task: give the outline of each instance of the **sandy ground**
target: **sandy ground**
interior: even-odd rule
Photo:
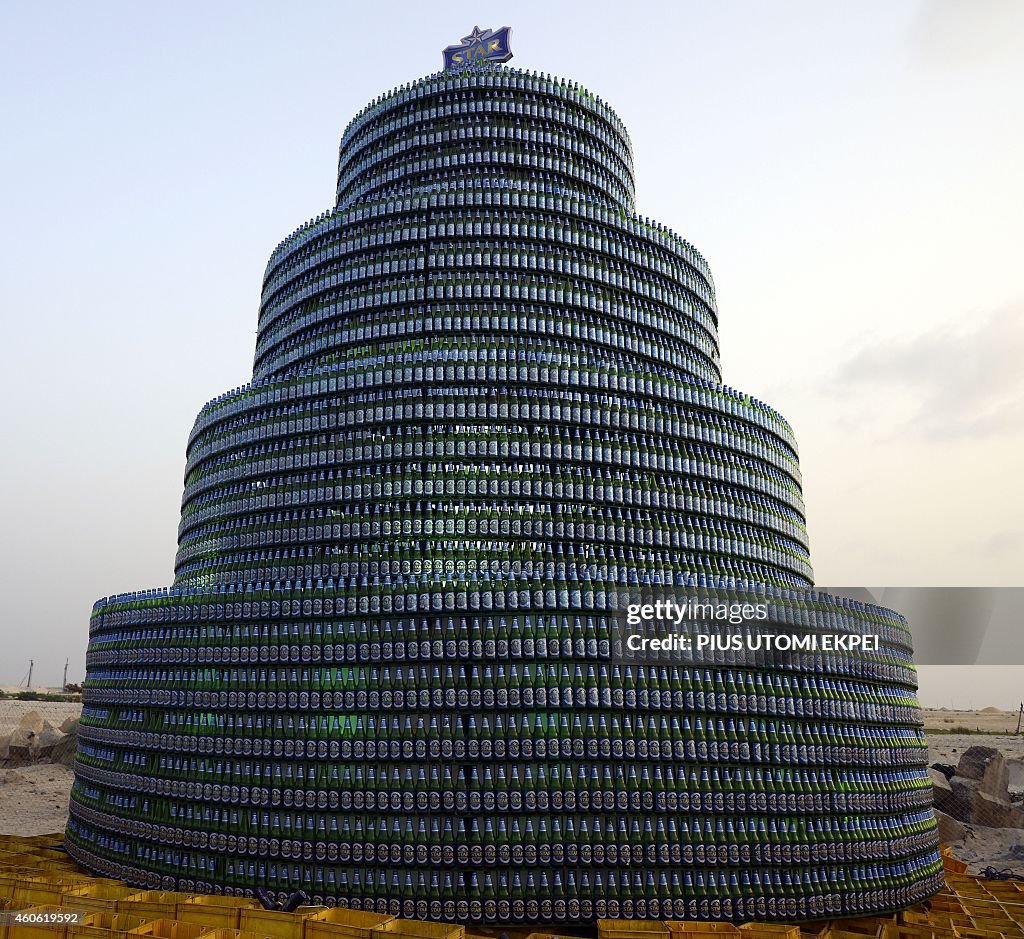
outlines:
[[[986,867],[993,867],[999,870],[1009,870],[1018,876],[1024,876],[1024,830],[1014,829],[995,829],[982,826],[966,825],[966,834],[963,840],[952,842],[951,846],[956,857],[968,863],[968,873],[981,874]]]
[[[1017,724],[1017,713],[992,709],[955,711],[944,709],[924,709],[924,722],[926,730],[944,733],[954,730],[986,733],[991,734],[1014,734]],[[1024,720],[1021,728],[1024,730]]]
[[[68,818],[68,805],[74,772],[66,766],[50,764],[37,764],[16,769],[0,769],[0,834],[30,836],[63,831]]]

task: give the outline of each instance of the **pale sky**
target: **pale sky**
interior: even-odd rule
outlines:
[[[664,222],[696,245],[711,264],[718,293],[725,382],[771,403],[793,423],[801,448],[812,558],[820,584],[1024,585],[1024,316],[1024,118],[1024,4],[1014,0],[880,0],[855,4],[809,2],[517,3],[6,4],[0,10],[0,308],[3,318],[3,512],[0,683],[17,683],[34,657],[38,683],[58,684],[67,657],[71,679],[83,677],[89,610],[99,596],[171,583],[187,433],[203,402],[249,380],[261,278],[269,253],[293,229],[332,204],[338,138],[349,119],[376,94],[439,69],[442,49],[478,26],[512,26],[513,65],[575,79],[612,104],[633,136],[639,213]],[[1015,707],[1024,693],[1024,666],[921,671],[925,704]]]

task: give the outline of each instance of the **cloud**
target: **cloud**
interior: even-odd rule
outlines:
[[[1024,369],[1020,360],[1024,347],[1024,302],[983,317],[971,316],[958,323],[937,327],[916,336],[866,344],[840,363],[833,374],[834,390],[842,393],[855,387],[860,395],[866,385],[889,397],[892,413],[905,412],[904,430],[932,438],[979,437],[1018,431],[1024,427]]]
[[[985,557],[994,558],[1002,558],[1006,556],[1019,553],[1024,546],[1024,531],[1018,530],[1002,530],[994,533],[977,546],[977,553]]]
[[[1017,58],[1024,54],[1021,39],[1024,34],[1024,4],[1016,0],[922,0],[918,12],[911,25],[909,36],[911,47],[925,65],[938,68],[972,67]]]

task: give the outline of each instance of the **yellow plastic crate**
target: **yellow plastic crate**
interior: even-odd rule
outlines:
[[[307,920],[327,910],[320,907],[306,907],[291,913],[287,913],[259,908],[240,910],[239,931],[257,934],[262,939],[304,939],[305,928]]]
[[[985,902],[980,902],[973,900],[965,900],[964,906],[966,912],[973,920],[999,918],[1002,912],[997,902],[992,900]]]
[[[67,939],[125,939],[130,933],[125,930],[116,930],[91,927],[72,926],[68,928]]]
[[[203,933],[200,939],[262,939],[261,934],[238,930],[221,928]]]
[[[60,906],[61,901],[64,890],[68,888],[68,884],[38,877],[23,879],[13,895],[13,908],[26,910],[33,907],[44,906],[56,908]]]
[[[17,847],[26,850],[35,850],[53,846],[63,844],[63,835],[49,834],[48,835],[26,836],[7,836],[8,842]]]
[[[240,913],[242,909],[263,909],[258,901],[249,898],[214,895],[197,895],[177,905],[175,917],[178,921],[198,923],[206,927],[206,931],[223,928],[237,930],[240,922]]]
[[[371,939],[397,939],[401,937],[405,939],[465,939],[465,927],[451,924],[394,918],[390,918],[388,922],[371,931]]]
[[[984,884],[986,891],[998,900],[1010,902],[1024,902],[1024,893],[1021,889],[1024,884],[1024,882],[1006,881],[986,881]]]
[[[1007,939],[1019,939],[1022,934],[1020,929],[1014,922],[1009,922],[986,920],[975,920],[973,927],[959,927],[959,931],[962,932],[972,928],[979,933],[994,934],[998,933]]]
[[[957,927],[954,931],[954,935],[963,939],[1004,939],[1003,932],[983,929],[973,926],[969,927]]]
[[[1011,918],[1005,915],[998,917],[987,917],[983,918],[979,917],[974,918],[974,927],[981,930],[999,932],[1009,939],[1015,939],[1021,935],[1021,926]]]
[[[947,873],[946,882],[951,891],[963,902],[969,900],[990,900],[991,896],[978,878]]]
[[[630,933],[667,934],[670,929],[670,923],[666,921],[659,921],[637,920],[617,918],[597,919],[598,936],[602,939],[606,936]]]
[[[155,939],[197,939],[201,935],[209,930],[197,923],[163,919],[143,923],[139,926],[129,931],[129,936],[146,936]]]
[[[827,922],[821,922],[813,923],[801,923],[800,930],[801,939],[829,939],[831,931],[831,924]]]
[[[16,864],[24,862],[28,856],[28,852],[7,847],[0,846],[0,863],[9,864]]]
[[[116,912],[105,911],[86,913],[81,923],[68,927],[67,939],[122,939],[131,930],[136,928],[146,922],[142,917]]]
[[[1011,903],[1005,901],[1000,904],[1004,915],[1012,921],[1015,925],[1020,926],[1024,921],[1024,901]]]
[[[892,924],[885,927],[883,934],[884,939],[950,939],[944,935],[942,930],[930,924]]]
[[[666,925],[672,933],[692,933],[696,932],[707,933],[715,933],[738,934],[740,929],[732,923],[712,921],[669,920],[661,924],[654,922],[648,924],[643,921],[628,921],[611,920],[610,922],[624,922],[629,924],[629,929],[634,926],[641,927],[647,924],[655,930]]]
[[[735,932],[729,932],[724,930],[716,929],[712,931],[701,929],[695,929],[689,930],[684,933],[674,932],[670,934],[675,939],[728,939],[742,936],[737,927],[734,927]],[[710,921],[705,925],[720,925],[718,922]]]
[[[1017,925],[1012,918],[1001,905],[993,903],[990,908],[981,913],[972,916],[975,926],[986,929],[994,929],[998,927],[999,931],[1003,931],[1003,926],[1013,931]]]
[[[668,939],[672,935],[671,931],[663,928],[659,930],[636,930],[625,927],[615,928],[608,928],[599,933],[599,939]]]
[[[752,939],[801,939],[801,932],[800,927],[773,923],[745,923],[740,926],[740,934],[749,935]]]
[[[177,905],[192,895],[169,891],[150,890],[135,893],[130,896],[116,902],[116,911],[139,916],[151,921],[162,919],[174,920]]]
[[[62,904],[65,908],[85,910],[91,912],[115,912],[117,902],[131,896],[137,892],[134,888],[126,886],[107,883],[89,883],[67,889],[63,895]]]
[[[956,895],[943,893],[937,895],[931,899],[930,904],[931,910],[959,914],[963,914],[964,910],[963,906],[959,899]]]
[[[338,907],[318,913],[305,920],[304,939],[371,939],[373,931],[383,929],[396,918],[390,915]]]
[[[843,920],[835,923],[831,928],[829,934],[830,939],[869,939],[881,939],[885,926],[876,922],[870,927],[857,920]],[[857,927],[851,929],[851,925]]]
[[[19,869],[23,869],[28,866],[31,866],[31,859],[25,857],[24,855],[11,852],[0,852],[0,866],[6,868]]]
[[[718,928],[712,930],[708,930],[699,928],[694,929],[690,929],[685,932],[679,932],[673,931],[670,935],[675,939],[729,939],[729,937],[738,937],[742,935],[737,927],[733,926],[733,932]],[[702,925],[719,927],[725,925],[731,926],[733,924],[726,924],[710,921]],[[642,939],[642,937],[637,937],[637,939]]]

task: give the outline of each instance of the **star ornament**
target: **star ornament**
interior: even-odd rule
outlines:
[[[472,32],[461,39],[461,44],[446,47],[443,51],[445,69],[465,66],[480,61],[506,62],[513,57],[509,45],[510,27],[502,27],[496,30],[482,30],[475,25]]]

